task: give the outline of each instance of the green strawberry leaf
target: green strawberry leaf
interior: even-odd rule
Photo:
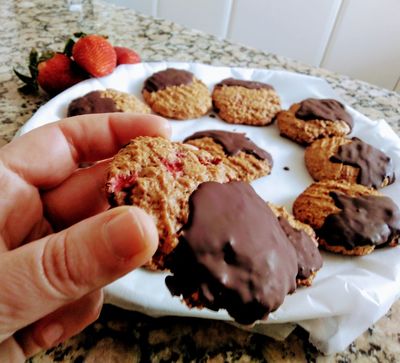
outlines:
[[[26,84],[18,88],[19,91],[25,94],[32,94],[37,93],[39,89],[36,81],[34,84]]]
[[[37,65],[38,67],[38,53],[35,48],[32,48],[32,49],[29,55],[29,63],[28,67],[32,78],[35,79],[37,78],[38,72]]]
[[[29,55],[29,62],[28,67],[30,74],[30,76],[21,73],[14,68],[13,70],[15,74],[21,81],[25,83],[24,85],[18,88],[18,90],[25,94],[37,93],[38,89],[39,89],[37,81],[38,69],[37,70],[38,62],[38,53],[35,48],[32,48]]]
[[[29,64],[33,64],[31,65],[37,64],[38,57],[38,53],[36,49],[34,48],[32,48],[29,55]]]
[[[86,36],[87,34],[83,32],[75,32],[74,34],[73,32],[74,37],[79,38]]]
[[[43,52],[40,56],[38,60],[38,64],[44,61],[48,60],[54,56],[55,54],[55,52],[51,50],[47,50]]]
[[[29,76],[23,74],[19,72],[14,68],[13,70],[16,75],[19,79],[25,83],[31,83],[33,82],[33,78]]]
[[[72,49],[75,43],[75,41],[71,38],[69,38],[66,43],[63,52],[63,54],[68,55],[66,56],[71,57],[72,55]]]
[[[38,84],[35,78],[27,76],[19,72],[15,69],[13,69],[13,70],[16,75],[21,81],[25,83],[24,85],[18,88],[18,90],[25,94],[30,94],[35,93],[39,90]]]

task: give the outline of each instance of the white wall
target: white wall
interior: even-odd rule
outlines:
[[[324,58],[321,65],[325,68],[342,73],[380,85],[389,89],[394,89],[400,75],[400,0],[344,0]]]
[[[225,38],[266,51],[293,58],[313,66],[325,68],[390,89],[400,91],[400,0],[107,0],[113,3],[133,8],[139,12],[173,21],[188,27],[201,30],[221,38]]]
[[[319,66],[321,61],[340,6],[340,0],[236,0],[233,5],[232,14],[228,34],[229,39],[267,51],[297,59],[313,66]]]

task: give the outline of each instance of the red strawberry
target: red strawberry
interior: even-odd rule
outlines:
[[[112,73],[116,66],[117,58],[116,53],[112,45],[103,37],[99,35],[88,35],[79,39],[74,45],[72,49],[72,54],[74,59],[79,66],[94,77],[101,77]]]
[[[52,57],[39,63],[37,67],[38,71],[37,77],[37,81],[41,88],[51,95],[55,95],[81,81],[89,77],[79,70],[75,64],[65,54],[55,53]]]
[[[117,55],[117,65],[124,64],[133,64],[140,63],[141,61],[139,54],[132,50],[128,48],[115,46],[114,49]]]

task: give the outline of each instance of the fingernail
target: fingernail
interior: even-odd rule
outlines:
[[[47,347],[51,347],[53,346],[60,341],[64,333],[64,329],[62,325],[58,323],[51,323],[42,329],[42,338]]]
[[[105,233],[106,239],[109,244],[112,251],[118,258],[124,259],[128,259],[140,253],[148,247],[145,230],[151,221],[151,217],[146,214],[138,208],[127,207],[124,211],[118,214],[105,225]]]

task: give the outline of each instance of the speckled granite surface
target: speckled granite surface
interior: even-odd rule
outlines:
[[[46,95],[28,96],[21,95],[17,90],[20,85],[12,71],[13,65],[24,63],[31,47],[61,49],[68,35],[79,30],[110,35],[112,43],[134,48],[141,54],[144,61],[158,61],[162,60],[191,61],[220,65],[283,69],[323,77],[327,80],[345,102],[372,119],[384,118],[400,134],[400,95],[320,69],[311,68],[288,59],[227,42],[199,32],[186,30],[177,25],[164,21],[142,16],[95,1],[85,1],[83,14],[69,12],[66,5],[67,1],[26,0],[0,1],[0,12],[2,31],[0,35],[0,109],[0,138],[11,139],[15,133],[47,99]],[[298,328],[282,343],[263,336],[247,333],[220,322],[177,318],[153,319],[136,313],[128,312],[109,306],[105,307],[99,320],[78,336],[50,351],[36,356],[33,362],[168,362],[172,361],[185,362],[193,361],[218,362],[400,362],[400,303],[396,302],[388,314],[361,336],[343,353],[327,357],[320,354],[308,343],[306,334]]]

